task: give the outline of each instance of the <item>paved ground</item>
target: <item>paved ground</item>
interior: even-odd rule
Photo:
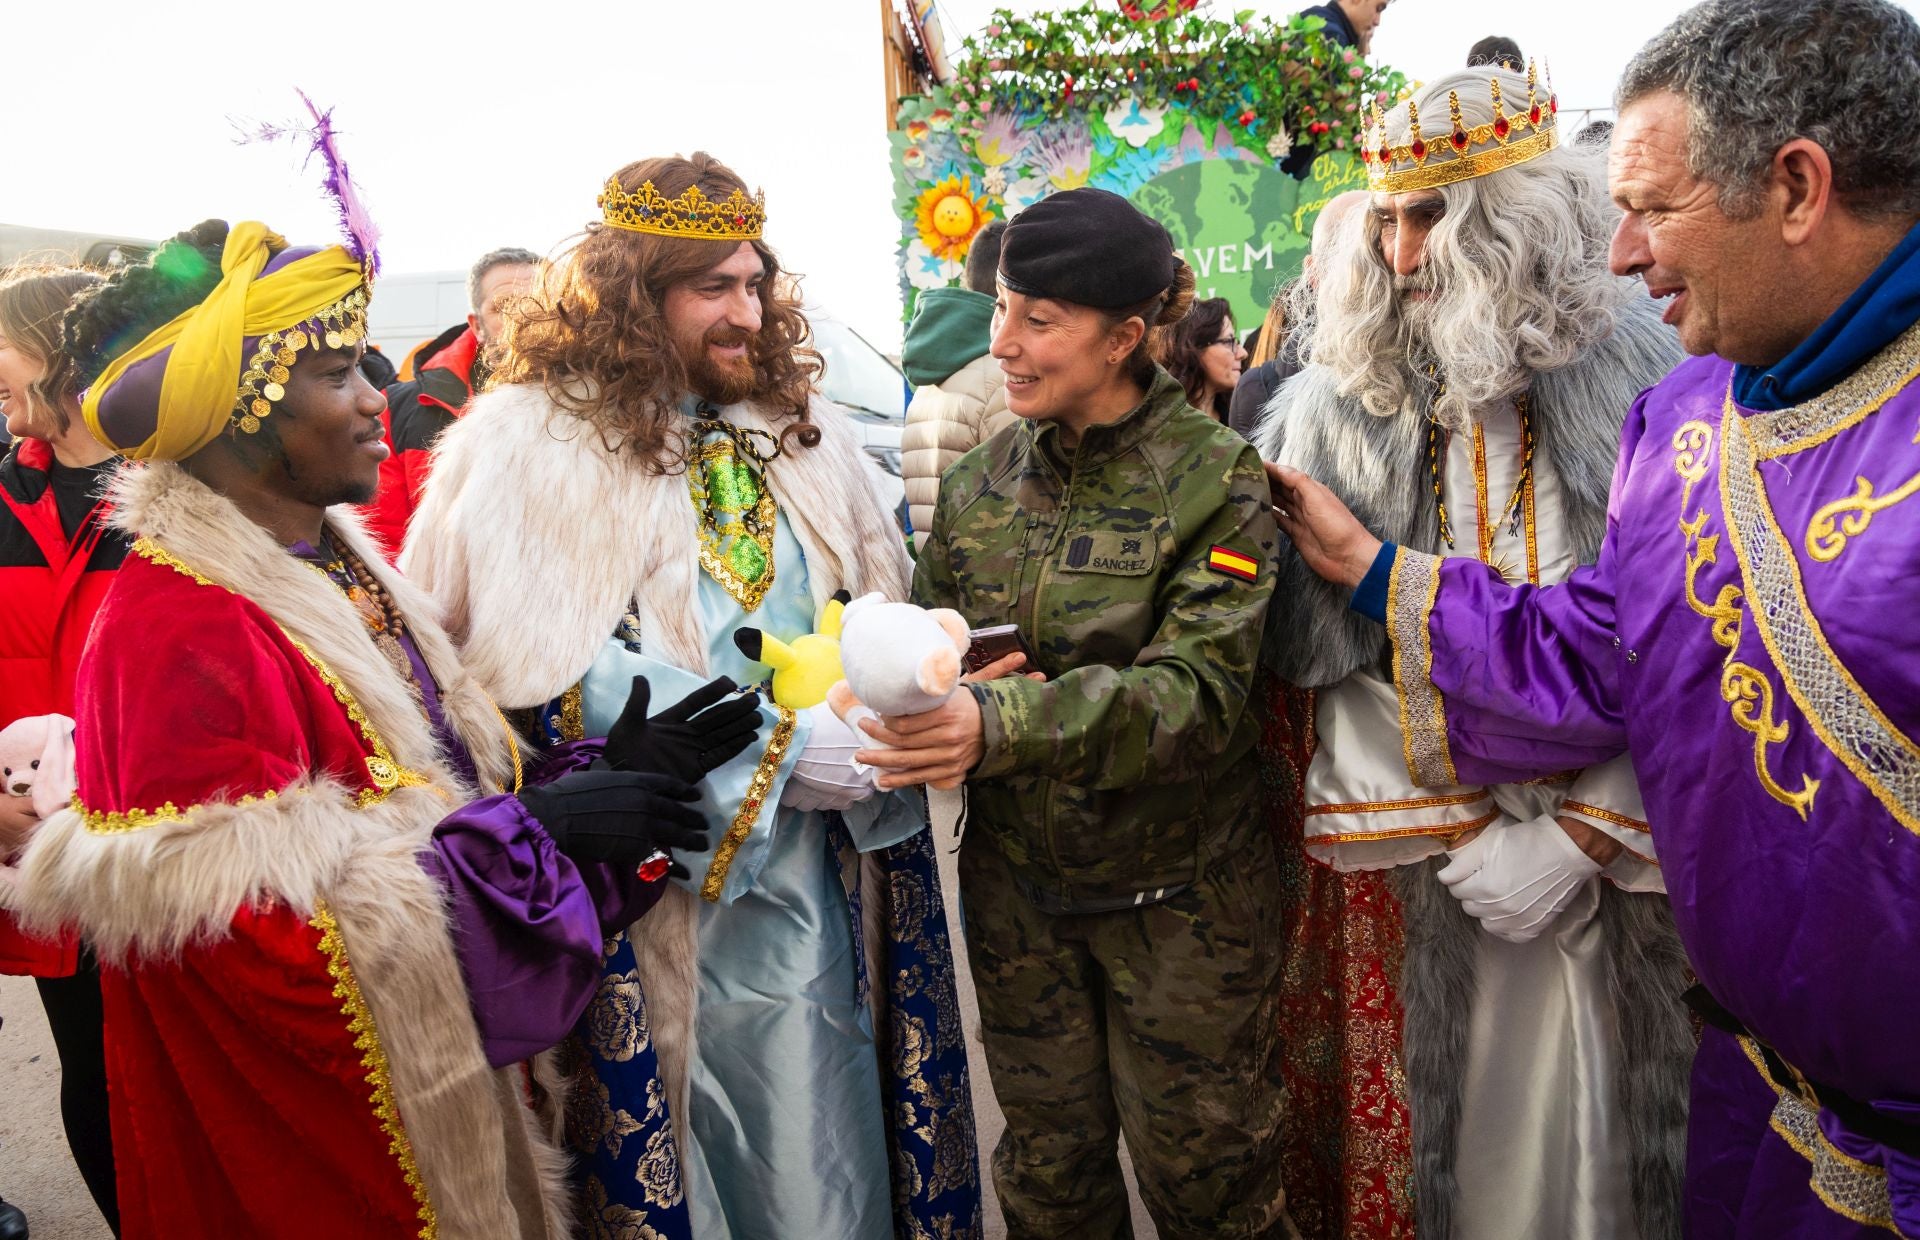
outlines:
[[[0,1146],[0,1196],[28,1211],[34,1240],[110,1240],[72,1162],[58,1123],[58,1062],[30,979],[0,977]],[[987,1157],[1004,1126],[980,1053],[973,987],[967,973],[952,893],[955,887],[951,829],[958,803],[958,795],[936,793],[934,805],[943,872],[949,895],[950,922],[959,959],[961,1000],[967,1032],[985,1177]],[[1003,1240],[1005,1232],[989,1181],[985,1186],[988,1197],[987,1240]],[[1135,1196],[1134,1229],[1140,1240],[1151,1240],[1156,1233]]]

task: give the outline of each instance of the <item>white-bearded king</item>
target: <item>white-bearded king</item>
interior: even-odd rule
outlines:
[[[845,415],[813,391],[820,369],[790,283],[761,237],[764,205],[718,160],[698,154],[631,163],[606,183],[599,219],[551,269],[533,298],[511,309],[497,381],[443,437],[401,563],[441,601],[475,673],[507,708],[533,709],[554,740],[609,732],[640,676],[667,703],[714,674],[758,682],[800,636],[837,631],[840,591],[905,597],[908,562],[901,533],[868,478],[872,469]],[[569,1118],[590,1235],[719,1238],[977,1236],[979,1197],[971,1103],[938,876],[919,792],[880,793],[851,755],[864,743],[820,701],[837,673],[821,684],[777,675],[752,744],[699,783],[708,847],[676,850],[675,886],[643,923],[607,942],[600,988],[579,1029]]]
[[[1272,609],[1268,662],[1286,681],[1315,691],[1313,755],[1303,778],[1306,853],[1342,871],[1390,869],[1404,928],[1404,966],[1398,979],[1417,1231],[1422,1240],[1677,1238],[1691,1029],[1678,997],[1688,984],[1632,769],[1625,758],[1527,785],[1465,785],[1401,712],[1395,681],[1425,683],[1424,670],[1396,666],[1385,635],[1286,551]],[[1377,533],[1426,552],[1479,558],[1513,580],[1551,584],[1598,553],[1622,420],[1633,399],[1679,361],[1680,348],[1649,302],[1606,271],[1613,222],[1599,154],[1559,144],[1553,98],[1532,76],[1484,69],[1448,75],[1368,126],[1365,157],[1373,203],[1332,254],[1316,256],[1320,287],[1308,311],[1307,368],[1275,397],[1256,437],[1264,456],[1321,478]]]

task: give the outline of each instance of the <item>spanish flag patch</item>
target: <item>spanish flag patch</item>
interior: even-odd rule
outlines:
[[[1219,545],[1215,545],[1210,548],[1208,567],[1215,571],[1247,581],[1255,581],[1257,576],[1257,561],[1246,555]]]

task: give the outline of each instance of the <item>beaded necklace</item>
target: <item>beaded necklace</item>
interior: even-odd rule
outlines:
[[[1513,493],[1490,527],[1495,528],[1511,519],[1517,523],[1521,514],[1519,510],[1530,478],[1531,464],[1535,446],[1530,417],[1530,393],[1523,393],[1514,399],[1522,445],[1521,470]],[[1427,456],[1433,491],[1438,509],[1440,535],[1448,549],[1454,549],[1455,542],[1443,496],[1443,447],[1449,434],[1438,421],[1429,417]],[[1437,378],[1437,367],[1429,365],[1426,375],[1437,383],[1433,399],[1436,403],[1446,392],[1445,382]]]
[[[344,587],[346,596],[359,612],[369,629],[376,647],[405,682],[417,702],[422,698],[412,662],[400,640],[406,631],[404,620],[391,595],[372,573],[361,558],[349,548],[336,545],[324,531],[321,552],[330,558],[325,568],[313,566],[340,585],[338,577],[344,575],[352,584]]]

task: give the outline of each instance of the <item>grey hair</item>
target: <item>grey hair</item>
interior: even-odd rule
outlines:
[[[1667,90],[1685,100],[1689,119],[1687,162],[1693,174],[1717,186],[1720,209],[1739,219],[1758,212],[1773,157],[1784,144],[1801,137],[1821,145],[1833,164],[1835,193],[1850,210],[1867,215],[1920,213],[1920,148],[1910,141],[1905,126],[1920,109],[1920,23],[1888,0],[1707,0],[1684,13],[1632,58],[1616,91],[1618,107]]]
[[[1612,332],[1618,312],[1635,293],[1635,281],[1611,276],[1606,256],[1618,215],[1606,195],[1602,153],[1565,144],[1519,165],[1440,188],[1446,211],[1428,234],[1421,271],[1411,284],[1432,290],[1432,301],[1417,305],[1405,301],[1380,250],[1381,223],[1373,211],[1366,212],[1359,227],[1342,228],[1330,253],[1315,256],[1318,293],[1298,293],[1289,316],[1308,326],[1303,333],[1305,361],[1328,366],[1339,378],[1339,390],[1377,416],[1391,416],[1412,405],[1456,429],[1470,424],[1472,410],[1526,390],[1535,375],[1567,366]],[[1509,108],[1518,111],[1526,97],[1526,78],[1503,70],[1484,68],[1448,74],[1429,85],[1414,102],[1437,122],[1422,132],[1443,136],[1450,90],[1459,92],[1463,123],[1470,129],[1494,119],[1487,80],[1497,77]],[[1407,107],[1403,103],[1387,117],[1389,140],[1398,146],[1411,140]]]
[[[480,257],[470,269],[466,282],[470,308],[477,314],[480,309],[480,289],[487,273],[497,267],[508,265],[525,265],[537,267],[542,261],[540,256],[527,249],[518,247],[502,247],[488,252]]]

